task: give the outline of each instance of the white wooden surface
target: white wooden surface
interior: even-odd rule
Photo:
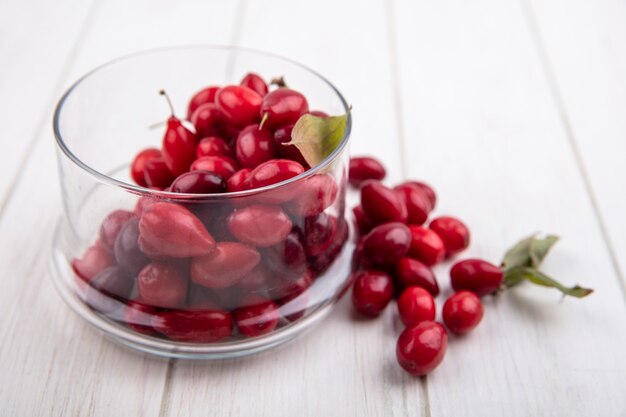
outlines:
[[[626,416],[626,315],[624,290],[626,265],[626,6],[622,1],[500,0],[426,2],[407,0],[329,1],[150,1],[0,0],[0,393],[0,416],[140,415],[145,416],[383,416],[589,416]],[[582,282],[597,290],[589,299],[560,301],[558,293],[525,287],[487,302],[485,320],[472,336],[452,339],[443,365],[425,379],[408,378],[395,363],[394,346],[400,327],[392,307],[377,321],[353,320],[347,299],[317,328],[285,346],[253,357],[221,362],[168,361],[133,352],[112,344],[72,314],[55,293],[48,277],[49,238],[61,208],[50,119],[55,100],[74,79],[99,63],[130,52],[151,47],[190,43],[236,44],[282,54],[317,69],[335,83],[354,105],[353,154],[375,154],[388,165],[390,183],[406,177],[425,179],[437,187],[440,197],[438,212],[456,214],[469,222],[475,241],[466,254],[498,261],[505,247],[536,229],[564,236],[545,268],[570,283]],[[446,294],[448,264],[435,269]]]

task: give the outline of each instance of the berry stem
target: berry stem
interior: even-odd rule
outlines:
[[[171,113],[171,117],[175,117],[174,114],[174,110],[173,105],[169,96],[165,91],[163,89],[159,91],[159,94],[165,97],[167,101]]]

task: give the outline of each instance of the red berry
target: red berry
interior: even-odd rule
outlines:
[[[213,103],[217,92],[220,88],[216,86],[209,86],[199,91],[194,95],[190,101],[188,106],[187,117],[190,121],[192,115],[197,108],[202,105],[208,103]]]
[[[245,243],[259,247],[268,247],[279,243],[286,238],[290,232],[292,227],[292,223],[290,219],[280,207],[271,206],[254,205],[235,211],[227,220],[229,230],[236,238]]]
[[[210,307],[196,310],[184,311],[179,310],[159,312],[152,319],[152,327],[157,331],[163,334],[168,338],[172,340],[182,342],[209,343],[223,340],[231,335],[233,325],[231,315],[229,312]]]
[[[419,261],[408,257],[404,257],[397,262],[395,266],[395,277],[399,286],[403,289],[413,286],[417,286],[423,288],[435,297],[439,294],[439,287],[435,276],[431,269]]]
[[[138,153],[135,157],[131,165],[131,178],[139,185],[143,187],[147,187],[148,185],[145,178],[144,173],[145,166],[146,162],[152,159],[157,158],[161,158],[161,150],[154,148],[148,148]]]
[[[425,223],[431,210],[431,206],[430,201],[420,188],[409,184],[403,184],[395,187],[394,189],[405,203],[407,208],[408,218],[408,224],[420,225]]]
[[[468,259],[455,264],[450,271],[451,282],[452,288],[456,291],[467,290],[472,292],[479,296],[490,294],[498,290],[502,284],[503,276],[503,270],[497,266],[483,260],[477,259]]]
[[[144,181],[147,187],[162,189],[168,187],[175,178],[175,176],[168,168],[162,156],[158,156],[146,160],[144,166]]]
[[[470,234],[469,230],[464,223],[457,219],[452,217],[443,216],[435,219],[430,223],[429,228],[439,235],[445,246],[447,256],[451,256],[467,248],[470,242]]]
[[[266,117],[264,126],[271,129],[277,127],[296,123],[300,116],[308,112],[308,103],[305,97],[300,93],[285,87],[281,87],[269,93],[263,97],[262,103],[260,109],[260,117]]]
[[[196,138],[194,134],[183,126],[180,120],[173,116],[168,119],[166,131],[164,135],[162,144],[163,154],[163,158],[170,172],[176,176],[178,176],[188,171],[191,164],[195,158],[196,142]]]
[[[195,283],[208,288],[226,288],[236,284],[259,264],[261,257],[257,250],[247,245],[236,242],[219,242],[212,253],[208,255],[193,258],[191,264],[191,278]]]
[[[251,170],[247,168],[243,168],[236,172],[228,179],[226,187],[227,192],[235,192],[244,191],[250,189],[249,181],[248,180],[251,174]]]
[[[274,330],[278,324],[279,314],[277,305],[273,302],[257,296],[246,298],[244,306],[235,310],[233,314],[240,332],[246,336],[250,337],[254,337],[266,334]]]
[[[115,210],[108,215],[103,221],[100,228],[100,242],[109,249],[113,249],[117,236],[124,225],[130,218],[134,216],[133,212],[125,210]]]
[[[403,199],[395,192],[377,181],[371,180],[364,183],[361,189],[361,205],[368,218],[375,224],[380,224],[388,222],[397,222],[406,223],[408,218],[407,208]]]
[[[176,307],[182,304],[186,298],[188,281],[187,277],[183,275],[179,269],[175,266],[163,263],[151,263],[142,269],[137,276],[137,285],[142,301],[151,306],[169,308]]]
[[[291,205],[291,211],[299,216],[314,216],[322,212],[333,204],[337,197],[338,193],[338,186],[334,178],[328,174],[317,174],[306,179],[299,185],[293,201]]]
[[[170,187],[170,191],[176,193],[206,194],[217,193],[223,193],[226,189],[226,184],[222,177],[215,173],[201,170],[195,170],[183,174],[176,178]]]
[[[267,186],[287,180],[304,172],[304,167],[297,162],[291,160],[279,159],[274,159],[258,165],[251,173],[249,179],[251,188],[258,188]]]
[[[223,156],[206,156],[196,160],[191,164],[190,171],[202,170],[212,172],[218,175],[227,181],[239,168],[236,162],[231,158]]]
[[[264,80],[257,74],[253,73],[247,73],[240,83],[240,85],[247,87],[254,91],[262,97],[268,93],[268,87]]]
[[[238,287],[247,290],[252,290],[254,291],[259,290],[265,286],[271,275],[273,275],[263,263],[259,263],[256,267],[242,278],[237,284]]]
[[[361,205],[359,205],[352,208],[355,220],[355,223],[360,235],[364,235],[368,233],[374,226],[368,218],[363,209]]]
[[[260,119],[259,112],[261,108],[261,103],[263,99],[258,93],[248,87],[231,85],[223,88],[218,91],[215,100],[218,107],[221,111],[225,120],[229,123],[238,127],[243,127],[258,122]]]
[[[207,156],[225,156],[231,158],[235,157],[234,156],[230,147],[226,141],[222,138],[218,136],[207,136],[200,140],[196,148],[196,156],[198,159]]]
[[[204,137],[214,135],[219,129],[222,123],[223,115],[215,103],[208,103],[200,106],[191,114],[190,121],[194,126],[198,137]]]
[[[373,316],[379,315],[385,308],[391,300],[393,296],[393,285],[391,277],[385,272],[373,270],[357,272],[354,280],[352,296],[352,302],[357,311],[364,315]]]
[[[429,266],[432,266],[442,261],[445,257],[445,247],[443,242],[439,236],[433,230],[425,228],[421,226],[408,225],[412,235],[410,248],[407,256],[417,259]]]
[[[151,324],[153,315],[157,312],[152,307],[148,306],[141,302],[135,300],[129,302],[124,311],[124,322],[129,328],[139,333],[150,335],[155,332]]]
[[[446,300],[443,307],[442,314],[444,322],[450,331],[457,334],[463,334],[467,333],[476,327],[480,322],[483,316],[483,307],[478,297],[473,292],[467,291],[462,291],[454,294]]]
[[[306,310],[309,306],[308,290],[312,284],[314,278],[311,272],[307,270],[296,280],[283,280],[282,285],[278,284],[283,295],[278,301],[280,305],[279,311],[281,316],[285,317],[288,321],[292,322],[304,316]]]
[[[448,337],[445,328],[440,324],[433,321],[426,321],[404,330],[397,341],[396,354],[398,362],[403,369],[412,375],[417,376],[423,376],[434,370],[442,361],[446,352]]]
[[[139,244],[143,251],[149,255],[159,255],[180,258],[184,258],[209,254],[214,250],[215,242],[200,220],[186,208],[173,203],[160,202],[151,205],[142,213],[139,225],[140,233]]]
[[[358,187],[366,180],[380,180],[384,179],[386,175],[386,171],[384,167],[377,159],[370,157],[354,157],[350,159],[349,168],[349,180],[351,185]]]
[[[113,257],[109,251],[101,243],[96,243],[88,248],[80,259],[77,258],[73,260],[71,264],[72,268],[77,275],[85,281],[89,281],[98,274],[108,267],[113,266],[115,262]]]
[[[417,181],[407,181],[401,185],[410,185],[419,188],[424,194],[428,199],[430,203],[430,212],[435,208],[437,200],[436,194],[432,187],[425,183]]]
[[[308,167],[308,164],[300,151],[295,145],[284,145],[284,143],[290,142],[292,139],[291,135],[294,125],[290,123],[290,125],[281,126],[274,131],[274,139],[278,154],[283,158],[293,160],[299,163],[304,167]]]
[[[247,168],[254,168],[262,163],[274,158],[276,155],[276,151],[272,133],[265,129],[259,129],[258,125],[254,124],[246,127],[240,132],[235,145],[236,156],[240,166]]]
[[[133,217],[126,222],[119,233],[114,244],[114,254],[118,265],[125,271],[131,275],[134,276],[149,263],[149,260],[141,250],[138,243],[139,235],[139,218]]]
[[[405,289],[398,299],[397,304],[400,318],[405,325],[405,326],[410,327],[418,324],[424,321],[433,321],[436,315],[435,302],[432,295],[424,289],[416,286],[412,286]]]
[[[310,257],[309,260],[309,267],[314,273],[321,274],[330,267],[337,258],[337,256],[342,250],[346,241],[347,241],[349,228],[345,219],[336,220],[336,224],[334,236],[331,240],[330,243],[324,251],[314,256],[310,255],[311,247],[307,248],[308,253]]]
[[[387,223],[376,227],[369,232],[363,239],[363,250],[366,257],[377,265],[386,266],[395,264],[401,258],[407,254],[411,240],[411,234],[406,224],[394,222],[396,223]]]
[[[292,232],[282,241],[277,244],[267,248],[263,251],[264,259],[270,270],[277,274],[281,275],[283,279],[291,279],[299,277],[304,273],[307,267],[306,262],[306,253],[297,233]]]

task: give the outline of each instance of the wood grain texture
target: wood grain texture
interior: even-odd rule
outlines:
[[[44,174],[56,171],[55,153],[50,126],[47,121],[38,131],[26,165],[20,168],[17,183],[0,219],[0,263],[3,277],[0,294],[0,334],[7,343],[0,344],[0,367],[4,376],[0,378],[0,416],[66,416],[70,415],[101,416],[123,415],[154,416],[159,414],[169,361],[129,351],[107,340],[69,310],[54,291],[48,273],[52,230],[61,211],[60,192],[55,177]],[[137,2],[110,1],[101,3],[80,42],[80,47],[62,75],[65,86],[91,68],[121,54],[172,43],[226,43],[230,41],[232,22],[236,13],[237,2]],[[209,26],[204,21],[213,14],[222,17]],[[22,82],[27,82],[33,73],[25,72]],[[2,162],[9,161],[10,156],[3,153]],[[141,22],[141,30],[137,30],[137,22]]]
[[[534,24],[539,48],[543,49],[546,68],[551,74],[555,99],[559,102],[569,134],[588,184],[589,191],[597,206],[601,224],[608,238],[609,248],[613,253],[617,268],[626,286],[626,215],[626,154],[624,150],[626,123],[626,77],[626,51],[623,46],[626,35],[626,3],[617,1],[603,0],[594,3],[593,8],[581,2],[552,1],[548,2],[528,1],[527,11],[529,20]]]
[[[585,300],[561,299],[558,292],[524,286],[494,299],[487,299],[485,318],[478,330],[467,337],[451,338],[448,354],[442,366],[427,379],[432,416],[454,416],[466,411],[473,415],[541,416],[605,414],[618,416],[626,412],[626,401],[620,393],[626,379],[626,336],[624,300],[577,163],[521,8],[517,2],[483,1],[478,4],[455,1],[428,3],[398,1],[396,12],[405,131],[414,133],[413,140],[406,143],[410,175],[436,179],[435,186],[441,191],[438,212],[457,215],[469,224],[474,233],[473,245],[465,256],[478,256],[498,262],[505,248],[534,231],[552,232],[564,237],[546,264],[547,271],[572,284],[579,282],[595,287],[597,293]],[[447,284],[447,267],[437,267],[441,283]]]

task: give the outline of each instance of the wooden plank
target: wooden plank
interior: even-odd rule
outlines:
[[[626,316],[622,294],[593,209],[538,54],[518,3],[497,1],[467,2],[414,2],[398,0],[395,13],[399,56],[399,81],[402,86],[403,124],[407,139],[408,171],[411,176],[429,178],[441,193],[438,213],[458,215],[471,226],[474,239],[467,256],[478,256],[497,262],[506,248],[519,238],[538,230],[557,233],[564,238],[546,264],[546,271],[572,284],[579,281],[595,288],[597,292],[585,300],[566,299],[561,303],[559,293],[527,285],[493,299],[487,298],[484,322],[472,335],[451,338],[448,353],[441,367],[428,378],[428,391],[432,416],[455,416],[461,413],[484,416],[573,415],[622,415],[626,410],[626,398],[621,394],[626,378],[626,329],[623,324]],[[436,269],[445,294],[449,294],[446,265]]]
[[[55,180],[46,180],[48,173],[57,171],[54,147],[48,123],[37,132],[36,143],[29,152],[28,162],[20,169],[17,183],[0,220],[0,262],[3,277],[0,294],[0,334],[6,342],[0,345],[0,367],[4,375],[0,379],[0,415],[15,416],[91,415],[95,416],[128,415],[153,416],[159,413],[168,367],[167,361],[129,351],[107,340],[71,312],[54,292],[48,275],[51,234],[61,210],[60,193]],[[229,41],[237,2],[169,2],[161,0],[128,3],[119,0],[101,3],[70,69],[65,84],[92,67],[115,56],[136,50],[173,43],[224,43]],[[206,24],[207,16],[217,16],[210,26]],[[22,83],[28,82],[29,73],[25,71]],[[141,22],[141,31],[137,31],[137,22]]]
[[[527,17],[536,35],[536,40],[544,53],[545,65],[552,78],[553,93],[565,115],[564,122],[568,127],[570,136],[599,213],[601,222],[622,280],[626,286],[626,216],[626,201],[623,197],[626,186],[626,151],[625,147],[626,123],[624,116],[626,109],[626,24],[626,3],[615,1],[599,1],[594,3],[557,1],[545,2],[530,1],[527,10]]]
[[[177,362],[173,370],[171,388],[163,414],[169,416],[205,415],[208,409],[216,415],[262,416],[267,415],[336,416],[427,415],[421,385],[405,375],[395,363],[395,335],[397,328],[393,308],[389,308],[384,316],[374,321],[354,320],[349,299],[345,298],[321,325],[281,348],[251,357],[218,363]],[[364,4],[326,1],[316,2],[271,2],[249,2],[240,39],[243,46],[270,51],[303,63],[318,71],[334,83],[353,105],[354,126],[351,146],[353,154],[374,154],[387,164],[391,181],[397,181],[402,177],[392,90],[393,85],[387,49],[388,41],[383,0]]]

